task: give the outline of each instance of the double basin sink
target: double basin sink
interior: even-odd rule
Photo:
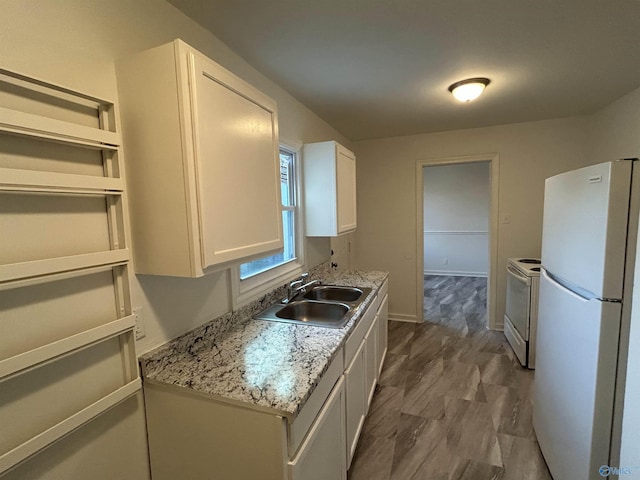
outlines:
[[[365,300],[372,289],[330,285],[318,285],[305,292],[300,293],[287,303],[279,303],[271,306],[254,317],[259,320],[276,321],[334,328],[342,328],[351,318],[357,307]]]

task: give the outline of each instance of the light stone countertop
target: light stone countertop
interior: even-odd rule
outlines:
[[[145,382],[185,388],[225,402],[239,404],[294,419],[302,408],[364,311],[368,308],[379,288],[388,277],[388,272],[356,271],[332,272],[323,264],[310,272],[309,280],[319,279],[325,284],[365,287],[373,289],[364,302],[359,305],[352,319],[341,329],[256,320],[251,317],[285,296],[285,287],[279,288],[259,300],[201,326],[140,357],[141,370]]]

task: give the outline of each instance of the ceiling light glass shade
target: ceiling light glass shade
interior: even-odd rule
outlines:
[[[479,97],[486,87],[490,82],[490,80],[486,78],[473,78],[471,79],[463,80],[450,85],[448,89],[456,99],[462,102],[469,102]]]

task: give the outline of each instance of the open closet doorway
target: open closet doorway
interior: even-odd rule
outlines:
[[[495,305],[490,294],[495,291],[495,282],[492,274],[495,270],[495,227],[497,223],[497,156],[491,156],[457,158],[419,164],[421,202],[418,223],[420,232],[418,267],[420,279],[423,321],[442,325],[456,330],[463,335],[493,326]]]

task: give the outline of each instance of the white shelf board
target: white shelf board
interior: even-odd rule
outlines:
[[[60,357],[87,347],[94,344],[111,338],[135,327],[135,315],[128,316],[51,343],[0,361],[0,382],[11,376],[52,361]]]
[[[137,378],[71,416],[44,431],[11,450],[5,453],[0,456],[0,475],[19,464],[19,463],[90,421],[141,390],[141,380]]]
[[[39,285],[44,283],[48,283],[56,281],[104,272],[111,271],[116,267],[128,265],[126,260],[121,262],[78,270],[69,271],[42,276],[25,278],[20,280],[15,280],[5,283],[0,283],[0,291],[4,291],[29,286]]]
[[[45,259],[4,265],[0,265],[0,285],[5,282],[10,282],[45,275],[60,273],[105,265],[122,263],[129,260],[129,250],[125,248],[117,250]]]
[[[47,139],[55,139],[69,143],[76,143],[117,146],[121,145],[121,134],[113,132],[81,125],[10,109],[0,106],[0,131],[26,135],[33,137]]]
[[[82,99],[96,104],[100,104],[106,106],[113,106],[113,101],[92,95],[69,88],[65,86],[47,81],[42,79],[21,74],[4,68],[0,68],[0,75],[5,75],[5,81],[9,81],[9,79],[15,79],[12,83],[16,80],[22,83],[25,87],[35,91],[52,94],[55,93],[61,93],[72,99]]]
[[[35,191],[81,193],[101,193],[108,194],[121,193],[123,189],[123,180],[116,178],[48,172],[7,168],[0,168],[0,191]]]

